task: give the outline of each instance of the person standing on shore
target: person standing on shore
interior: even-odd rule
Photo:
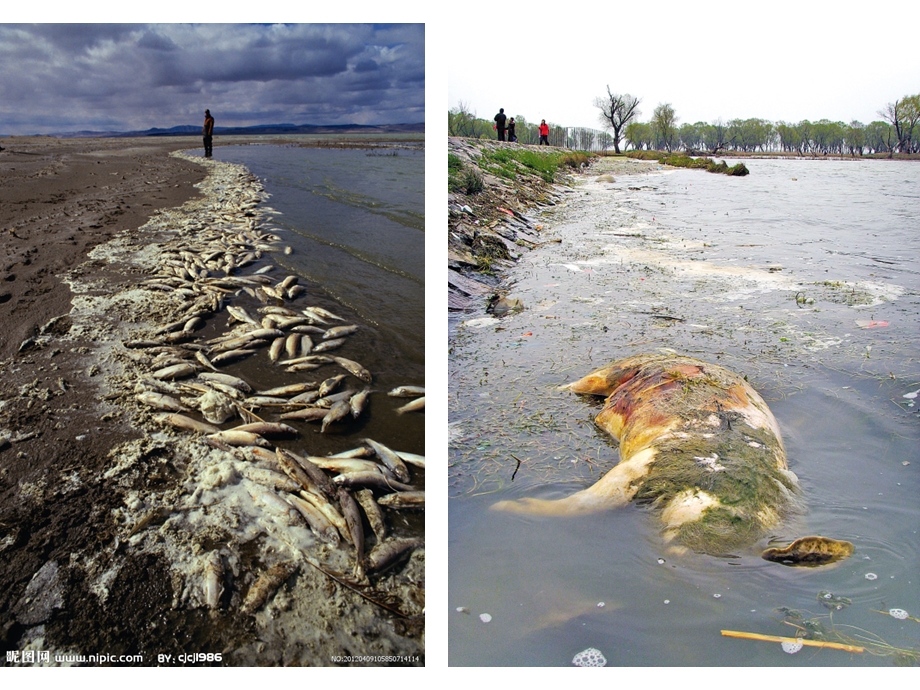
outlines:
[[[209,110],[205,109],[205,116],[204,125],[202,130],[203,136],[203,140],[205,152],[205,157],[212,157],[212,139],[214,124],[214,119],[211,115]]]
[[[507,130],[508,134],[508,142],[516,142],[517,138],[515,132],[515,121],[513,117],[511,117],[508,122],[508,126]]]
[[[549,128],[546,122],[543,118],[539,127],[539,135],[540,133],[539,145],[548,145],[548,138]]]
[[[507,116],[504,113],[504,109],[500,107],[499,113],[494,118],[496,123],[495,128],[497,129],[498,141],[505,141],[505,133]]]

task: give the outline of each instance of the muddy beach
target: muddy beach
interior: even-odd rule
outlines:
[[[350,496],[379,500],[391,490],[335,484],[348,516],[331,534],[308,507],[311,523],[280,497],[308,487],[291,485],[273,450],[322,455],[356,448],[373,466],[374,450],[362,438],[378,433],[361,409],[318,424],[294,420],[259,453],[231,434],[208,439],[159,408],[162,396],[174,396],[186,418],[228,429],[247,422],[276,421],[289,400],[247,404],[205,380],[205,371],[246,380],[263,392],[299,381],[304,391],[330,379],[329,390],[357,397],[369,374],[351,356],[364,328],[330,333],[328,355],[312,354],[317,373],[280,373],[248,335],[258,329],[288,341],[288,354],[309,357],[312,344],[351,315],[332,320],[337,305],[269,268],[271,255],[285,252],[284,239],[264,228],[269,212],[261,185],[241,166],[170,154],[195,140],[40,141],[4,140],[0,169],[12,183],[3,185],[4,275],[2,313],[4,322],[0,421],[2,596],[0,604],[4,648],[39,663],[95,664],[79,656],[110,655],[105,663],[154,665],[162,654],[198,653],[200,663],[220,665],[419,665],[424,663],[424,599],[423,504],[380,506],[387,533],[374,533]],[[256,309],[300,306],[317,309],[282,326]],[[199,267],[179,265],[204,238],[221,248]],[[247,355],[218,343],[229,332],[253,348]],[[424,489],[423,459],[404,476],[415,489]],[[287,332],[297,321],[313,335]],[[228,363],[209,366],[208,358],[223,354]],[[386,542],[390,554],[373,550]],[[260,329],[246,319],[256,313]]]

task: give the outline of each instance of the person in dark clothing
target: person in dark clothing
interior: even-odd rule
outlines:
[[[515,134],[515,121],[513,117],[509,119],[508,124],[507,130],[508,136],[508,142],[516,142],[517,138]]]
[[[205,153],[205,157],[212,157],[212,139],[214,124],[214,118],[211,116],[210,111],[206,108],[204,125],[202,130]]]
[[[544,118],[541,122],[539,129],[539,135],[540,133],[539,144],[542,145],[548,145],[548,138],[549,128]]]
[[[505,137],[506,123],[507,117],[504,113],[504,109],[500,108],[499,112],[494,118],[496,125],[497,132],[498,136],[498,141],[505,141]]]

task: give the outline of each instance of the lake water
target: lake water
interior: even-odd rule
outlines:
[[[540,217],[548,235],[562,240],[525,254],[504,283],[510,296],[522,299],[525,311],[498,321],[477,313],[455,320],[450,344],[449,547],[449,662],[453,665],[570,665],[575,654],[592,647],[602,651],[611,666],[773,666],[894,665],[894,648],[916,649],[920,623],[887,614],[894,607],[920,619],[920,418],[914,395],[920,388],[920,164],[886,161],[750,160],[748,177],[732,178],[691,169],[622,176],[612,183],[585,176],[566,196],[568,201]],[[616,443],[592,424],[602,402],[555,390],[615,358],[664,349],[712,361],[744,374],[769,403],[783,431],[790,467],[800,479],[807,510],[770,535],[785,543],[813,533],[849,540],[857,547],[853,557],[827,568],[789,568],[760,559],[765,540],[731,559],[673,553],[663,541],[652,512],[638,505],[589,517],[550,519],[491,512],[493,502],[530,496],[555,499],[589,486],[617,463]],[[809,647],[790,655],[776,643],[723,638],[721,629],[795,637],[797,625],[869,643],[864,654]],[[824,606],[828,592],[852,603],[834,612]]]
[[[295,451],[323,455],[357,447],[366,436],[397,450],[425,455],[424,413],[395,413],[410,399],[386,396],[387,391],[401,385],[425,386],[424,299],[424,150],[403,148],[350,149],[268,145],[215,147],[213,159],[243,164],[261,181],[269,197],[264,203],[275,211],[264,229],[276,232],[292,250],[291,254],[273,253],[270,259],[278,268],[270,274],[278,280],[289,274],[297,276],[308,292],[295,303],[324,307],[360,328],[336,354],[357,361],[374,375],[368,411],[333,433],[309,435],[304,442],[290,444]],[[290,383],[290,375],[268,363],[267,358],[251,358],[230,366],[229,370],[272,387]],[[424,533],[424,512],[412,511],[396,531],[407,536]],[[237,303],[255,313],[260,303],[241,294]],[[414,470],[414,485],[424,487],[424,470]]]

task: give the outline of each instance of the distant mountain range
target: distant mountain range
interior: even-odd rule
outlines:
[[[361,125],[357,124],[335,125],[313,125],[307,124],[299,125],[284,123],[251,126],[247,127],[215,127],[214,135],[272,135],[295,134],[322,134],[411,133],[424,132],[425,123],[381,125]],[[201,126],[181,125],[166,129],[154,128],[142,131],[117,132],[107,131],[88,131],[70,132],[53,135],[62,138],[75,138],[90,137],[94,138],[117,137],[180,136],[201,136]]]

